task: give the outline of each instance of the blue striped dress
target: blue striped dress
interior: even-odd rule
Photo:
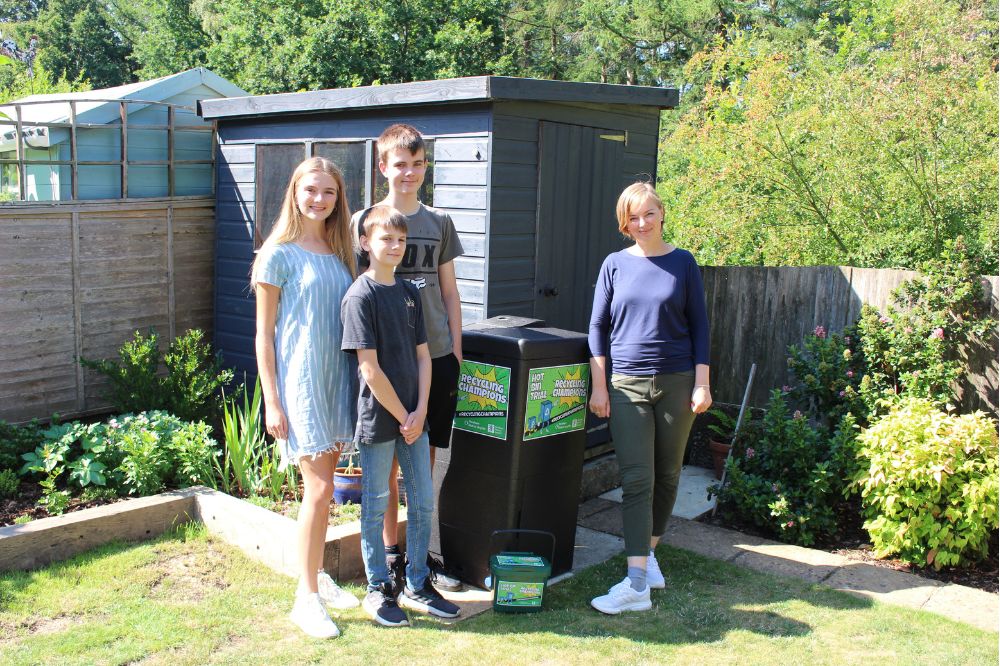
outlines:
[[[265,246],[260,252],[258,281],[280,288],[275,335],[275,346],[278,393],[288,420],[288,439],[282,446],[283,461],[297,464],[302,456],[313,456],[333,448],[336,443],[352,441],[354,430],[353,413],[356,396],[352,390],[354,369],[347,354],[341,351],[342,330],[340,304],[352,281],[349,271],[337,256],[313,253],[293,243]]]

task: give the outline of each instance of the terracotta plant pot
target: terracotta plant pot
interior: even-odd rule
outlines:
[[[349,475],[346,467],[336,467],[334,475],[334,501],[338,504],[342,505],[349,502],[360,505],[362,494],[362,469],[355,466]]]
[[[727,443],[720,442],[709,438],[709,449],[712,456],[715,475],[717,479],[721,480],[723,475],[725,464],[732,446]]]

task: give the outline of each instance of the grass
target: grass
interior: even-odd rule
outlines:
[[[203,663],[468,664],[497,663],[510,664],[781,663],[838,664],[846,662],[964,664],[998,663],[997,636],[923,612],[882,605],[795,580],[764,575],[664,546],[657,553],[666,564],[667,590],[654,592],[654,611],[608,618],[589,609],[588,600],[621,578],[624,562],[619,556],[547,591],[545,612],[518,616],[487,613],[450,627],[411,612],[412,629],[386,629],[373,625],[360,608],[335,617],[344,635],[332,643],[304,638],[286,619],[294,581],[274,573],[196,527],[184,527],[169,536],[140,545],[113,544],[39,571],[0,576],[0,663],[9,664],[199,664]],[[360,596],[361,587],[347,587]]]

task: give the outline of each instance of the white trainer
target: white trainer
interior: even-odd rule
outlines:
[[[317,575],[318,594],[320,598],[324,603],[333,608],[339,610],[347,610],[358,607],[360,604],[359,600],[352,594],[338,586],[334,580],[324,571],[320,571]]]
[[[643,611],[651,609],[650,590],[648,583],[644,590],[637,592],[632,589],[630,581],[627,576],[623,581],[610,588],[608,594],[592,599],[591,604],[596,610],[606,614],[616,615],[624,611]]]
[[[329,616],[317,593],[312,593],[298,596],[289,617],[304,633],[315,638],[337,638],[340,634],[339,629]]]
[[[649,589],[665,589],[665,580],[655,556],[651,554],[647,557],[646,568],[646,578]]]

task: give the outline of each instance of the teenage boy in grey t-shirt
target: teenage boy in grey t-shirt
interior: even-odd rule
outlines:
[[[416,287],[393,274],[406,252],[407,218],[389,206],[375,206],[366,218],[360,237],[360,245],[369,255],[370,266],[346,292],[341,308],[344,330],[342,349],[357,353],[361,379],[356,436],[362,468],[361,542],[369,590],[362,605],[375,621],[386,626],[407,626],[408,619],[396,602],[414,610],[444,617],[457,617],[459,608],[442,597],[431,584],[426,561],[433,509],[433,496],[428,439],[425,428],[431,373],[431,361],[424,329],[422,308]],[[383,520],[389,497],[389,473],[395,456],[403,473],[408,500],[407,561],[404,589],[394,589],[384,555]]]

